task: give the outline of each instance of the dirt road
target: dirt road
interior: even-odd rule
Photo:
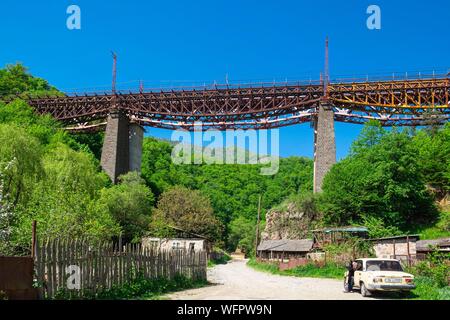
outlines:
[[[208,270],[208,279],[213,285],[201,288],[178,292],[168,295],[167,298],[172,299],[199,300],[215,300],[224,299],[237,300],[268,299],[313,300],[318,299],[331,300],[344,300],[371,299],[369,298],[363,298],[358,292],[348,293],[344,293],[342,281],[330,279],[304,278],[282,276],[256,271],[246,265],[247,260],[234,260],[224,265],[218,265]]]

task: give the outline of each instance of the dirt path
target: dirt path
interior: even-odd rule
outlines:
[[[256,271],[246,265],[247,260],[234,260],[224,265],[218,265],[208,270],[208,279],[213,285],[207,287],[178,292],[165,296],[170,299],[197,300],[211,300],[228,299],[232,300],[271,299],[314,300],[318,299],[331,300],[348,300],[365,299],[358,292],[348,293],[344,293],[342,281],[330,279],[303,278],[274,275],[267,273]]]

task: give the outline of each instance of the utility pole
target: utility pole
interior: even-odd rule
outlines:
[[[112,93],[115,94],[116,92],[116,80],[117,62],[117,57],[116,53],[112,51],[113,63],[112,80]]]
[[[259,195],[258,204],[257,222],[256,227],[255,244],[255,255],[257,258],[257,248],[259,241],[259,228],[260,222],[261,204],[261,200],[262,196],[261,194]]]
[[[324,68],[323,85],[324,95],[324,99],[328,99],[328,94],[329,74],[329,51],[328,46],[329,41],[328,40],[328,36],[326,37],[325,46],[325,59]]]

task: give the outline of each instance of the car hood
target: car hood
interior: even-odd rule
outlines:
[[[387,277],[409,277],[413,278],[415,277],[411,274],[405,272],[395,271],[367,271],[369,275],[370,275],[374,277],[378,277],[382,276]]]

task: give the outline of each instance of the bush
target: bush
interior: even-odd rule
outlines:
[[[325,278],[343,279],[346,270],[344,266],[334,263],[326,263],[322,265],[315,264],[313,263],[309,263],[303,266],[299,266],[292,269],[280,271],[277,264],[273,263],[259,262],[254,259],[250,259],[247,265],[259,271],[266,272],[274,274],[291,276],[302,277]]]
[[[425,277],[431,280],[433,284],[433,286],[441,288],[448,286],[450,274],[450,268],[448,264],[448,259],[450,258],[450,254],[438,252],[439,251],[435,250],[428,255],[426,260],[418,263],[411,271],[419,276]]]
[[[219,248],[214,248],[213,253],[214,253],[218,254],[212,259],[208,260],[208,267],[212,267],[218,264],[225,264],[232,259],[226,252]]]

